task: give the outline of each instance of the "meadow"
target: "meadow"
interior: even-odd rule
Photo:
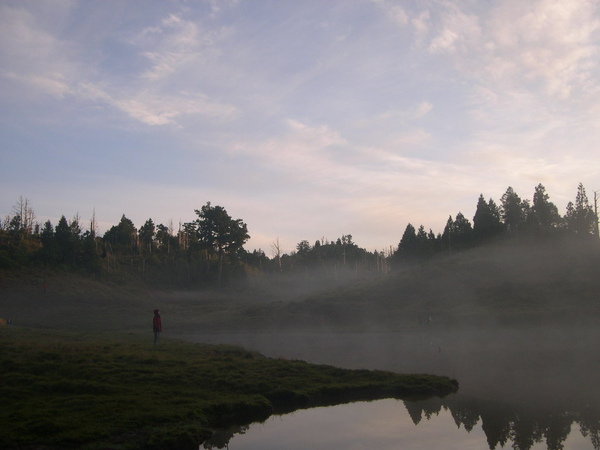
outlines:
[[[173,339],[164,339],[154,348],[143,335],[135,334],[69,332],[5,326],[0,329],[0,373],[3,381],[0,390],[3,405],[0,411],[0,447],[6,449],[16,448],[147,449],[195,449],[215,428],[264,420],[271,415],[308,407],[388,397],[401,398],[422,398],[454,392],[458,387],[456,382],[447,378],[425,375],[400,375],[391,372],[341,369],[330,366],[270,358],[232,346],[193,344]]]

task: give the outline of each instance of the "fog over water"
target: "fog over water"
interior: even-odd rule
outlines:
[[[236,344],[274,358],[287,358],[354,369],[376,369],[407,373],[424,373],[448,376],[459,381],[459,392],[442,399],[436,398],[419,403],[406,402],[405,407],[412,423],[423,423],[427,418],[450,415],[464,433],[479,429],[484,433],[487,448],[511,447],[517,449],[544,448],[555,450],[566,448],[600,448],[600,390],[597,383],[600,370],[600,329],[597,325],[599,283],[596,269],[600,266],[598,247],[587,242],[563,241],[498,246],[462,253],[406,271],[398,271],[382,281],[341,287],[337,294],[315,292],[298,301],[283,300],[269,319],[246,310],[246,323],[254,323],[254,330],[246,332],[242,320],[237,332],[195,333],[187,328],[181,337],[198,342]],[[584,447],[573,447],[575,436],[584,438]]]
[[[490,329],[436,330],[434,325],[410,332],[354,333],[251,333],[198,335],[186,337],[201,342],[238,344],[271,357],[281,357],[352,368],[382,369],[405,373],[426,373],[451,376],[461,383],[458,394],[405,405],[414,423],[418,423],[431,416],[450,411],[456,425],[460,425],[463,433],[482,426],[490,449],[504,445],[519,449],[532,448],[561,449],[570,431],[583,427],[587,448],[600,448],[600,391],[597,386],[600,363],[599,341],[600,333],[595,328],[530,326]],[[533,446],[537,442],[546,443],[541,447]]]
[[[49,280],[50,289],[44,293],[35,282],[23,290],[5,289],[4,309],[21,326],[48,326],[72,329],[146,332],[148,303],[164,312],[165,337],[181,338],[195,342],[239,345],[273,358],[287,358],[354,369],[376,369],[407,373],[426,373],[452,377],[461,384],[457,394],[416,403],[392,403],[393,416],[420,430],[436,422],[438,432],[449,420],[464,436],[485,435],[483,448],[547,449],[600,448],[600,391],[597,378],[600,373],[599,279],[600,255],[597,247],[569,242],[529,245],[500,245],[460,252],[413,268],[396,268],[388,274],[355,280],[344,278],[342,270],[302,273],[295,279],[289,274],[256,277],[240,287],[217,290],[156,291],[149,297],[116,296],[104,286],[93,286],[86,295],[62,293],[58,281]],[[570,447],[581,436],[586,447]],[[233,431],[223,437],[225,443]]]

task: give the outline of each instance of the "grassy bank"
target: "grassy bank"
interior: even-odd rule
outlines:
[[[165,339],[156,348],[151,345],[149,336],[131,335],[104,335],[45,331],[3,326],[0,330],[0,396],[3,404],[0,410],[0,448],[121,448],[198,448],[198,442],[209,436],[215,427],[266,419],[270,414],[313,406],[388,397],[405,398],[444,395],[457,390],[457,383],[449,379],[425,375],[402,375],[378,371],[353,371],[295,361],[272,359],[236,347],[200,345]]]

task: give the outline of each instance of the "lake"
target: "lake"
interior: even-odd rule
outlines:
[[[272,417],[264,423],[222,431],[214,442],[206,442],[206,448],[257,449],[380,448],[469,448],[478,449],[495,448],[534,449],[600,449],[600,390],[597,383],[600,368],[599,331],[590,327],[522,326],[479,329],[438,330],[434,327],[402,332],[337,333],[333,332],[303,333],[297,332],[218,334],[184,336],[197,342],[237,344],[271,357],[281,357],[344,367],[389,370],[406,373],[431,373],[456,378],[460,384],[459,392],[442,399],[435,398],[419,402],[384,400],[297,411],[291,414]]]
[[[380,450],[413,449],[444,449],[448,450],[483,449],[488,448],[488,441],[480,422],[468,431],[457,423],[451,412],[446,409],[422,419],[418,424],[414,423],[402,401],[389,399],[370,402],[364,402],[298,411],[291,414],[272,417],[263,424],[252,424],[247,427],[239,427],[222,431],[215,440],[206,442],[204,449],[223,448],[226,441],[230,450],[290,450],[295,449],[328,450],[332,449],[361,450],[376,448]],[[563,444],[565,449],[590,450],[594,448],[589,438],[584,437],[578,426],[573,428]],[[525,448],[538,449],[548,449],[545,440]],[[512,441],[505,445],[511,447]]]

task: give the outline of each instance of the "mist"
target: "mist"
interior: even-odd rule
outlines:
[[[39,272],[13,282],[8,277],[3,279],[3,312],[15,325],[92,331],[148,333],[152,310],[160,307],[165,336],[216,344],[236,344],[274,358],[287,358],[348,368],[391,370],[403,373],[425,373],[450,376],[460,383],[459,393],[422,406],[431,409],[449,408],[459,423],[467,417],[502,425],[502,430],[533,423],[562,428],[552,431],[563,437],[567,419],[585,423],[591,437],[600,430],[600,393],[597,387],[597,375],[600,369],[600,332],[598,328],[600,280],[600,252],[596,241],[572,239],[563,241],[505,242],[440,256],[422,264],[397,266],[389,273],[362,273],[354,268],[331,267],[293,274],[256,274],[224,289],[167,290],[84,280],[68,274]],[[561,416],[561,423],[551,422]],[[415,411],[422,407],[410,405]]]
[[[597,388],[597,375],[600,369],[600,331],[597,326],[600,259],[596,242],[564,241],[558,243],[530,242],[492,246],[447,256],[423,265],[402,268],[392,275],[338,286],[320,283],[274,303],[266,302],[264,308],[255,308],[253,318],[260,327],[251,331],[240,327],[236,332],[186,333],[184,338],[204,342],[237,344],[275,358],[288,358],[349,368],[389,370],[405,373],[425,373],[450,376],[460,382],[459,394],[443,399],[433,399],[421,405],[407,405],[408,411],[450,409],[458,425],[467,420],[482,420],[490,443],[501,443],[512,436],[514,448],[526,448],[547,433],[548,448],[560,448],[573,423],[578,422],[598,449],[600,392]],[[295,280],[301,285],[311,278],[306,275]]]

